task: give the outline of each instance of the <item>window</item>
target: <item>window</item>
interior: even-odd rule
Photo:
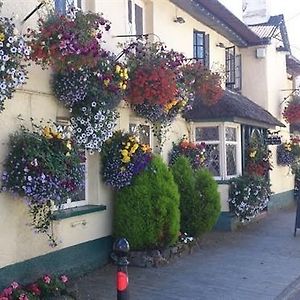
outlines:
[[[131,25],[132,23],[132,0],[128,0],[128,21]]]
[[[240,126],[236,124],[226,123],[222,123],[216,124],[199,125],[195,126],[195,142],[198,143],[204,142],[206,145],[206,160],[205,162],[206,166],[211,172],[216,179],[228,179],[237,176],[241,174],[241,149]]]
[[[209,68],[209,35],[204,32],[194,30],[193,35],[193,58],[200,61],[208,68]]]
[[[235,90],[241,90],[242,84],[241,55],[235,55],[235,48],[234,46],[225,49],[225,62],[226,82],[226,86],[228,89]]]
[[[60,13],[61,14],[65,14],[68,9],[72,6],[73,6],[79,9],[83,9],[83,1],[85,0],[55,0],[55,11]]]
[[[135,5],[135,22],[136,34],[138,35],[142,35],[144,30],[143,21],[143,8],[136,4]]]
[[[132,134],[137,137],[139,142],[142,144],[146,144],[152,146],[151,128],[150,125],[143,123],[137,120],[129,123],[129,133]]]
[[[71,198],[67,199],[61,206],[62,209],[64,209],[86,205],[88,204],[87,197],[87,193],[88,171],[88,157],[87,153],[85,149],[81,149],[79,153],[81,161],[80,165],[82,169],[82,173],[84,177],[84,183],[82,189],[75,195]],[[72,130],[69,123],[68,119],[63,118],[59,118],[56,122],[58,127],[59,132],[61,132],[64,138],[70,138],[72,134]]]
[[[226,87],[230,88],[228,89],[232,89],[234,88],[235,80],[235,48],[234,46],[225,49],[225,64],[226,82]]]

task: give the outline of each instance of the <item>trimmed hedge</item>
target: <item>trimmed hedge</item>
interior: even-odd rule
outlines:
[[[180,226],[179,197],[178,187],[174,181],[172,174],[160,157],[154,157],[147,168],[134,179],[131,185],[115,193],[114,226],[113,237],[124,237],[128,239],[130,246],[132,250],[140,250],[161,248],[169,245],[173,243],[177,240]]]

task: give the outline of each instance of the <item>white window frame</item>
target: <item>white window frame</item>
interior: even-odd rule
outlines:
[[[149,145],[153,150],[153,134],[151,124],[150,124],[144,120],[139,118],[130,118],[128,125],[128,131],[130,134],[130,125],[132,124],[136,124],[137,127],[142,125],[143,126],[149,126]],[[135,135],[137,138],[139,141],[139,136],[137,135]]]
[[[84,0],[80,0],[81,2],[81,8],[78,7],[78,3],[77,0],[59,0],[62,1],[65,3],[65,12],[67,12],[70,5],[73,3],[75,8],[82,9],[80,10],[84,11],[86,6],[86,1]],[[55,0],[54,1],[54,6],[56,10]]]
[[[207,144],[219,144],[219,154],[220,162],[219,160],[220,168],[220,176],[213,176],[217,180],[226,180],[242,175],[242,162],[241,139],[241,128],[240,124],[229,122],[209,122],[203,123],[191,123],[192,135],[192,142],[199,143],[203,142]],[[196,141],[196,128],[201,127],[218,127],[219,137],[219,141]],[[236,145],[236,168],[237,174],[233,175],[227,175],[226,149],[226,145]],[[225,129],[228,127],[236,129],[236,141],[226,141],[226,134]]]

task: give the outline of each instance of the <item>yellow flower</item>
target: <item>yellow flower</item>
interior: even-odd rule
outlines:
[[[52,136],[51,128],[47,126],[46,125],[43,129],[43,130],[42,134],[47,138],[49,139],[53,137]]]
[[[249,154],[250,157],[253,158],[256,156],[257,151],[255,149],[253,152],[252,150]]]
[[[137,143],[135,144],[134,144],[130,151],[130,153],[131,155],[135,153],[139,146]]]
[[[0,42],[3,42],[5,40],[5,36],[4,33],[0,33]]]
[[[120,65],[116,65],[115,73],[116,72],[118,75],[121,71],[121,69]]]
[[[109,79],[105,79],[103,82],[106,87],[109,85],[110,81]]]
[[[72,149],[72,145],[71,141],[68,140],[66,144],[66,146],[70,151]]]
[[[145,152],[150,152],[151,150],[150,146],[147,144],[142,144],[141,147],[142,151]]]
[[[130,157],[128,156],[124,156],[126,157],[123,157],[121,161],[124,163],[126,163],[130,162]]]
[[[128,76],[128,69],[126,68],[125,67],[123,71],[125,76]]]
[[[119,87],[121,90],[123,86],[123,82],[119,82]]]
[[[126,84],[123,84],[122,87],[123,90],[126,90],[127,86]]]
[[[124,78],[126,81],[129,77],[127,73],[125,74],[124,72]]]
[[[124,149],[122,151],[121,149],[121,153],[124,157],[127,156],[128,156],[128,150]]]
[[[68,157],[71,155],[70,152],[67,152],[66,155]]]

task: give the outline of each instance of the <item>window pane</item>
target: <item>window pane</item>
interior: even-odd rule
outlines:
[[[219,145],[206,144],[205,151],[206,157],[205,164],[208,169],[212,174],[214,176],[220,176],[220,162]]]
[[[234,141],[238,140],[236,138],[236,128],[228,127],[225,128],[226,141]]]
[[[196,141],[218,141],[219,139],[219,132],[218,127],[197,127],[196,130]]]
[[[228,176],[232,175],[236,175],[237,173],[237,165],[236,158],[237,154],[236,152],[237,150],[236,145],[226,145],[226,158],[227,170],[227,174]]]
[[[202,47],[197,47],[196,58],[204,58],[204,48]]]
[[[197,36],[196,41],[197,45],[203,45],[204,41],[203,33],[197,33]]]
[[[143,8],[135,4],[135,20],[136,34],[138,35],[142,35],[143,33]]]

